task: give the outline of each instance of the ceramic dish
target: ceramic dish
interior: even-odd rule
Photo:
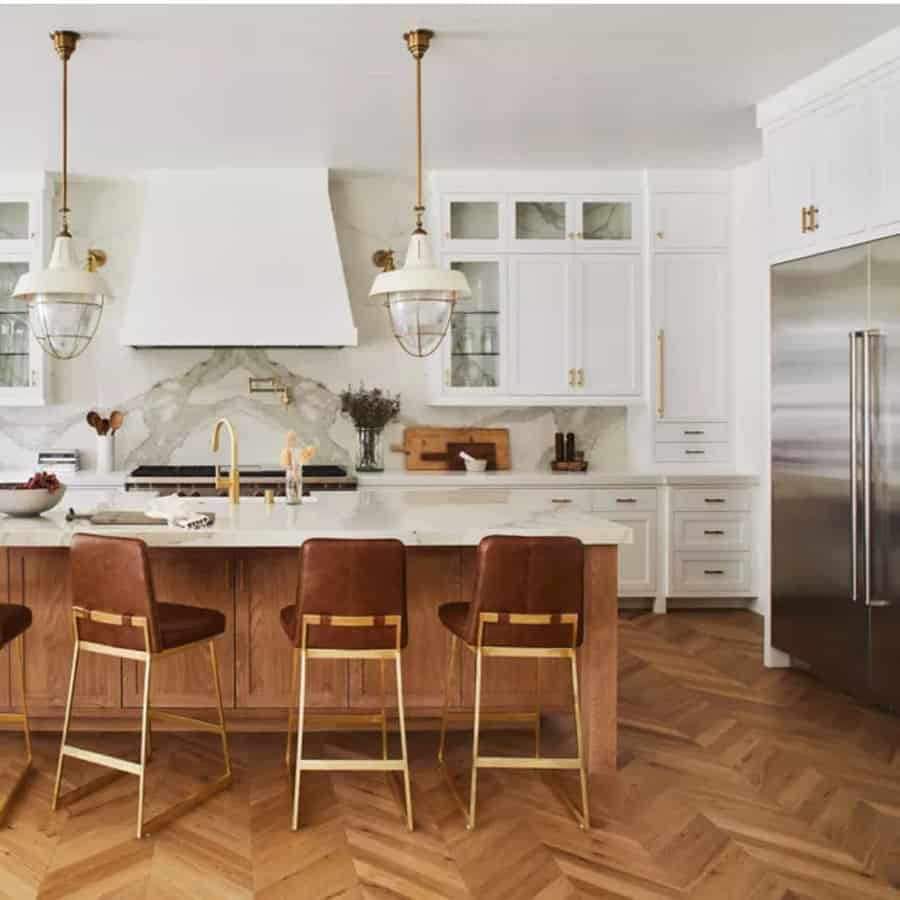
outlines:
[[[66,492],[65,486],[61,484],[58,488],[53,491],[41,488],[35,489],[26,489],[13,484],[0,484],[0,513],[15,517],[34,517],[48,511],[56,506],[62,499]]]

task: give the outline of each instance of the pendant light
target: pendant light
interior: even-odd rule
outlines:
[[[463,272],[437,267],[432,256],[423,222],[424,209],[422,191],[422,130],[421,61],[434,35],[431,30],[417,29],[403,35],[406,45],[415,60],[416,72],[417,196],[415,211],[415,227],[410,241],[404,266],[400,269],[394,269],[391,251],[378,251],[372,259],[385,270],[375,278],[369,296],[383,296],[389,315],[394,337],[407,353],[416,357],[427,357],[439,347],[448,330],[456,299],[470,296],[470,290]]]
[[[106,262],[106,255],[100,250],[89,250],[86,269],[78,265],[68,224],[68,61],[75,49],[80,35],[70,31],[58,31],[51,34],[56,51],[62,62],[62,186],[61,227],[55,242],[47,269],[22,274],[12,295],[28,302],[30,327],[37,341],[45,353],[57,359],[69,359],[79,356],[92,340],[100,321],[105,297],[110,294],[106,282],[95,270]]]

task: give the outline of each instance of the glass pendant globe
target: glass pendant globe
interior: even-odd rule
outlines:
[[[427,357],[437,350],[448,330],[456,301],[471,294],[465,275],[460,271],[440,268],[434,265],[425,232],[417,232],[412,235],[403,269],[384,271],[377,276],[370,291],[370,296],[382,296],[387,306],[393,335],[406,353],[416,357]]]
[[[27,301],[29,306],[29,323],[35,338],[44,352],[57,359],[71,359],[80,355],[91,341],[98,328],[104,305],[104,297],[110,294],[104,279],[98,274],[78,266],[69,235],[64,234],[57,237],[47,270],[27,272],[20,277],[13,294],[15,298]]]

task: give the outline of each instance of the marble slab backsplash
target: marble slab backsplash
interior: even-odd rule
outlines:
[[[318,447],[318,460],[350,465],[354,441],[353,425],[340,414],[339,392],[349,384],[378,386],[401,394],[401,418],[386,430],[386,443],[401,441],[403,427],[413,424],[506,427],[510,429],[514,468],[544,470],[552,457],[554,431],[573,431],[593,467],[614,472],[628,467],[627,424],[625,408],[442,408],[428,407],[423,362],[406,356],[393,341],[383,307],[367,296],[373,273],[371,252],[386,245],[401,251],[406,243],[415,186],[411,180],[388,175],[350,174],[332,177],[331,195],[342,259],[361,346],[339,350],[267,350],[240,348],[173,350],[137,350],[119,345],[118,337],[129,288],[144,194],[139,181],[127,179],[84,179],[70,186],[74,230],[82,252],[88,244],[106,249],[110,258],[106,273],[114,292],[92,346],[77,360],[51,363],[50,405],[39,408],[0,408],[0,468],[33,468],[38,449],[79,449],[84,469],[94,467],[96,436],[83,417],[92,407],[105,414],[115,407],[127,415],[117,438],[117,468],[128,469],[140,464],[211,462],[210,437],[214,420],[226,415],[236,426],[242,463],[277,462],[287,429],[295,429],[304,441]],[[285,408],[275,395],[249,395],[248,377],[280,377],[289,387],[293,402]],[[404,457],[386,452],[386,468],[403,469]]]

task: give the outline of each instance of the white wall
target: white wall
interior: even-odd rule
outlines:
[[[735,398],[736,420],[735,425],[736,463],[739,470],[759,473],[760,481],[755,512],[756,577],[759,593],[754,609],[765,617],[764,659],[768,666],[789,665],[789,657],[770,646],[770,379],[770,313],[769,296],[767,174],[765,162],[761,160],[737,168],[734,173],[733,205],[732,268],[734,307]]]

